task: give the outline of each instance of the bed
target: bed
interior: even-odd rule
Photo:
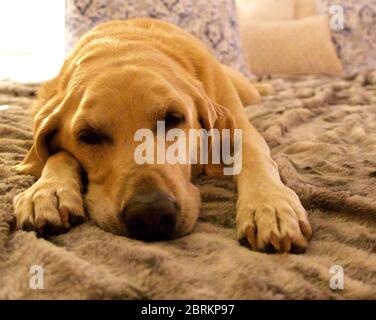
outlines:
[[[267,140],[284,182],[297,192],[308,212],[314,233],[306,253],[301,255],[285,254],[266,254],[252,251],[238,244],[234,227],[236,192],[231,178],[215,178],[201,177],[197,180],[203,201],[199,221],[192,235],[166,242],[147,243],[107,233],[89,221],[64,234],[47,238],[38,238],[34,232],[12,231],[13,197],[34,183],[33,177],[17,175],[11,167],[21,161],[32,143],[30,107],[34,99],[37,86],[5,81],[0,82],[0,214],[0,299],[376,299],[376,71],[370,70],[344,77],[308,76],[304,77],[268,77],[261,80],[273,86],[274,92],[264,97],[261,104],[245,108],[249,118]],[[44,289],[31,289],[32,266],[41,266],[44,271]],[[331,285],[338,269],[344,271],[344,289]]]

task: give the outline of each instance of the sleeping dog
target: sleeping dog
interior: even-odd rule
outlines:
[[[276,165],[264,140],[247,119],[244,106],[260,102],[259,92],[238,72],[219,63],[196,38],[173,25],[152,19],[136,19],[122,21],[114,21],[99,25],[83,36],[65,62],[59,74],[41,86],[34,108],[34,142],[25,159],[16,167],[20,173],[33,175],[39,180],[14,200],[18,229],[35,230],[40,235],[63,231],[85,219],[86,214],[103,229],[121,235],[147,241],[175,238],[191,232],[199,215],[200,199],[198,188],[192,184],[191,178],[198,174],[217,175],[222,173],[222,164],[136,164],[133,153],[138,146],[133,136],[140,127],[155,130],[156,121],[164,121],[168,129],[179,128],[185,132],[191,129],[242,129],[242,171],[234,176],[238,193],[236,218],[237,238],[254,250],[280,252],[303,252],[312,233],[306,212],[296,194],[282,183]]]

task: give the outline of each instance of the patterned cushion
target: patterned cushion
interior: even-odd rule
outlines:
[[[316,14],[316,0],[296,0],[295,7],[295,15],[296,19],[301,19],[307,17],[312,16]]]
[[[328,12],[331,5],[341,5],[344,10],[344,22],[345,26],[343,30],[332,30],[332,36],[345,69],[347,73],[352,73],[364,69],[376,69],[376,33],[375,29],[376,23],[376,0],[319,0],[318,8],[320,12]]]
[[[341,64],[331,40],[331,35],[327,15],[318,15],[297,20],[279,21],[249,21],[247,25],[248,34],[243,39],[248,63],[252,66],[252,69],[256,75],[281,74],[336,74],[342,71]]]
[[[190,32],[204,42],[209,49],[221,62],[230,66],[240,71],[247,76],[251,76],[245,65],[245,60],[242,51],[237,19],[235,5],[233,0],[66,0],[66,48],[69,52],[77,40],[87,31],[96,25],[109,20],[142,17],[149,17],[164,20],[172,23]]]
[[[273,21],[278,20],[289,20],[294,19],[295,13],[295,0],[236,0],[238,11],[238,16],[243,19],[250,20],[269,20]]]

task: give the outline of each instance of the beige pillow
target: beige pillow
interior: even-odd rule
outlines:
[[[295,0],[236,0],[236,2],[240,24],[249,20],[289,20],[295,18]]]
[[[342,71],[342,66],[332,43],[328,17],[324,15],[297,20],[272,22],[256,21],[248,21],[245,32],[243,32],[243,45],[245,52],[247,61],[253,73],[258,75],[273,74],[336,74]]]
[[[298,19],[299,19],[315,15],[316,13],[316,0],[294,0],[296,1],[295,6],[295,18]]]

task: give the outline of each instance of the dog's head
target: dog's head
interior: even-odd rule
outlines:
[[[34,117],[34,144],[21,166],[25,171],[39,176],[47,157],[58,150],[66,150],[79,162],[87,178],[85,201],[89,216],[103,229],[119,234],[145,240],[165,239],[186,234],[192,230],[198,216],[200,204],[199,190],[191,183],[192,172],[202,167],[188,164],[170,163],[138,164],[135,158],[135,152],[142,142],[135,140],[135,134],[142,128],[154,133],[154,152],[160,142],[157,135],[157,121],[164,121],[166,130],[178,128],[187,134],[189,129],[203,127],[208,130],[214,128],[231,127],[233,119],[226,110],[209,99],[199,82],[181,70],[180,74],[176,74],[173,67],[154,62],[122,66],[118,63],[110,64],[108,57],[103,64],[90,58],[76,62],[74,70],[60,77],[59,84],[62,89],[56,89],[53,94],[48,93],[48,84],[44,89],[45,102]],[[167,149],[172,142],[164,141]]]

